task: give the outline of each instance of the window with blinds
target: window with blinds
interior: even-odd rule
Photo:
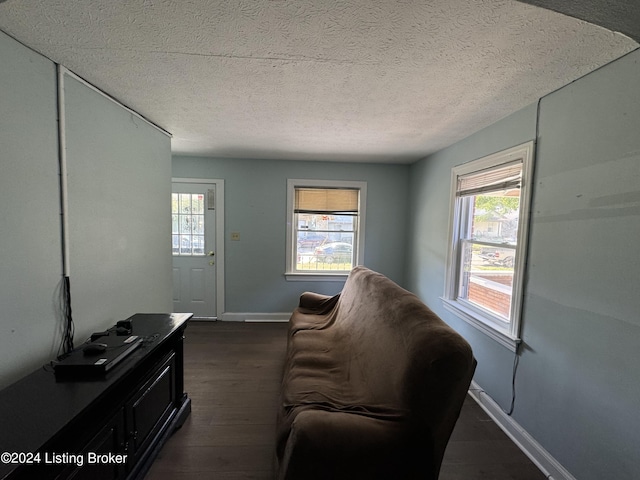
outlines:
[[[287,272],[291,274],[346,274],[357,264],[361,249],[361,237],[363,186],[362,182],[300,181],[290,181],[289,188],[291,222],[288,234],[289,239]]]
[[[359,190],[355,189],[295,187],[295,204],[294,208],[296,213],[302,213],[343,215],[357,215],[359,202]]]
[[[457,178],[457,188],[456,195],[461,197],[464,196],[503,191],[508,191],[516,188],[519,189],[522,177],[522,161],[517,161],[507,165],[489,169],[466,175],[462,175]]]
[[[519,323],[528,211],[532,157],[533,144],[529,143],[454,168],[452,172],[452,228],[450,234],[446,289],[444,298],[445,304],[466,319],[471,318],[471,323],[480,323],[483,329],[490,329],[493,336],[514,348],[519,341]]]

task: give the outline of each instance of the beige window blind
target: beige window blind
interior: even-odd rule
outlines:
[[[342,214],[357,214],[359,203],[359,190],[355,189],[336,189],[301,187],[296,187],[295,192],[295,200],[294,209],[296,213]]]
[[[502,190],[508,190],[520,187],[522,179],[522,162],[519,161],[499,167],[485,170],[471,174],[458,177],[456,196],[460,197],[475,195]]]

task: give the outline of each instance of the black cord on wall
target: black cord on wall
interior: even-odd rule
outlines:
[[[70,280],[68,276],[64,276],[63,281],[61,295],[61,304],[63,328],[62,339],[60,347],[58,352],[60,357],[67,355],[74,350],[74,326],[71,307],[70,284]]]
[[[519,363],[519,358],[518,351],[515,352],[514,358],[512,374],[512,381],[511,385],[512,391],[512,396],[510,408],[508,412],[504,412],[508,415],[511,416],[514,410],[515,406],[516,392],[515,385],[517,368]]]

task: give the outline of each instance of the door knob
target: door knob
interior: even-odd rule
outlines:
[[[212,251],[209,251],[207,255],[209,256],[213,256],[216,254]]]

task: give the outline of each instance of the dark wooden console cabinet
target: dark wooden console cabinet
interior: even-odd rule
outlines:
[[[0,468],[0,479],[48,479],[65,480],[139,479],[143,477],[163,444],[175,429],[180,427],[191,411],[190,400],[184,391],[183,370],[183,345],[184,331],[191,314],[137,314],[131,317],[132,334],[144,338],[143,345],[104,375],[82,379],[58,379],[48,365],[0,391],[0,453],[4,454]],[[7,463],[4,451],[13,455],[16,462]]]

